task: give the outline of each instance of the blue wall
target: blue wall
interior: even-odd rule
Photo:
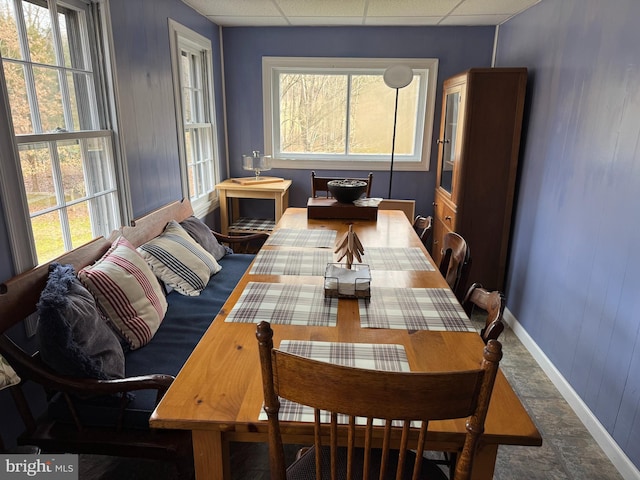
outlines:
[[[522,169],[507,291],[508,307],[637,467],[640,467],[640,255],[640,55],[640,3],[636,0],[545,0],[499,28],[497,66],[526,65],[530,73],[529,112],[523,151]]]
[[[218,137],[223,140],[222,86],[219,28],[179,0],[167,0],[160,2],[152,0],[110,0],[118,87],[119,113],[127,157],[134,219],[171,201],[182,198],[173,87],[169,46],[168,17],[212,40],[213,62],[214,87],[217,94],[216,98]],[[220,141],[219,157],[224,159],[224,142]]]
[[[223,38],[230,166],[232,176],[246,176],[241,167],[241,156],[255,150],[264,151],[262,95],[262,56],[370,57],[439,58],[438,95],[436,100],[431,167],[430,172],[394,172],[394,198],[416,199],[416,212],[431,214],[434,192],[437,155],[435,144],[439,131],[441,85],[444,79],[469,67],[490,66],[495,27],[328,27],[300,28],[284,27],[262,28],[223,28]],[[273,170],[269,174],[293,179],[290,193],[290,206],[305,206],[310,193],[310,170]],[[389,172],[375,171],[372,186],[372,196],[384,197],[388,195]],[[321,175],[362,176],[363,172],[353,171],[322,171]]]

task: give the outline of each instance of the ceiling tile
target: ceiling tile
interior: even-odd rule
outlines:
[[[419,16],[444,16],[456,7],[460,0],[396,0],[392,1],[386,0],[368,0],[367,16],[397,16],[409,18]]]
[[[211,21],[220,26],[230,27],[235,26],[290,26],[286,19],[281,16],[261,16],[257,17],[249,16],[217,16],[207,16]]]
[[[214,22],[223,26],[245,26],[364,25],[414,26],[427,25],[498,25],[515,15],[540,2],[542,0],[181,0]]]
[[[365,20],[365,25],[376,26],[429,26],[438,25],[438,23],[442,17],[438,16],[391,17],[386,17],[368,16]]]
[[[445,25],[450,26],[454,25],[461,26],[476,26],[489,25],[494,26],[502,23],[512,16],[509,14],[504,14],[500,15],[450,15],[442,20],[439,25]]]
[[[274,0],[283,12],[285,16],[310,17],[339,17],[343,16],[352,17],[363,17],[365,10],[365,0],[320,0],[312,1],[308,0],[304,1],[298,0]]]
[[[328,26],[339,25],[343,26],[352,25],[363,25],[363,16],[355,17],[303,17],[289,16],[288,19],[292,26],[302,26],[306,25],[313,26]]]
[[[538,3],[541,0],[465,0],[451,13],[455,15],[472,15],[495,14],[509,14],[514,15]]]
[[[263,15],[270,16],[277,16],[282,14],[271,0],[182,0],[198,11],[208,16],[241,16],[258,17]]]

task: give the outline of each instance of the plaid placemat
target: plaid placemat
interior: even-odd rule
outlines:
[[[333,261],[332,251],[324,249],[302,250],[268,250],[262,249],[256,256],[250,274],[278,275],[300,275],[323,276],[328,263]]]
[[[279,350],[321,361],[347,366],[388,371],[396,371],[409,372],[410,370],[405,350],[402,345],[386,344],[345,343],[291,340],[282,340]],[[314,408],[300,405],[282,398],[279,416],[280,421],[291,421],[314,422]],[[321,422],[329,422],[329,414],[326,412],[321,413]],[[337,420],[341,423],[348,423],[347,416],[339,415]],[[266,414],[262,408],[258,419],[267,420]],[[365,424],[365,419],[357,419],[356,423]]]
[[[270,236],[264,245],[301,247],[333,248],[335,244],[337,231],[333,230],[311,229],[279,229]]]
[[[474,327],[451,290],[446,288],[378,288],[372,287],[370,300],[359,300],[359,311],[362,328],[377,328],[419,330],[450,331],[477,331]]]
[[[420,248],[368,248],[365,246],[362,262],[369,264],[371,270],[402,271],[434,271],[435,269]]]
[[[336,325],[338,300],[334,298],[325,298],[323,286],[307,285],[297,285],[274,283],[249,282],[235,305],[226,317],[225,322],[258,323],[263,320],[275,324],[326,326],[332,327]]]
[[[273,230],[275,226],[275,221],[268,219],[258,219],[242,217],[235,222],[234,222],[229,226],[228,231],[233,232],[256,231],[260,231],[269,232]]]

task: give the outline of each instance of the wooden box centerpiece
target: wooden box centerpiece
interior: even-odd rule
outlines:
[[[370,220],[377,220],[378,206],[357,206],[352,203],[341,203],[332,198],[309,198],[307,204],[307,215],[309,219],[347,219]]]

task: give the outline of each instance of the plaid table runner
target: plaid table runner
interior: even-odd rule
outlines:
[[[265,243],[265,245],[301,247],[333,248],[335,245],[337,231],[333,230],[309,229],[280,229],[273,233]]]
[[[372,287],[370,300],[359,300],[359,311],[362,328],[377,328],[419,330],[450,331],[477,331],[474,327],[451,290],[444,288],[378,288]]]
[[[365,246],[362,261],[364,263],[369,264],[371,270],[402,271],[412,271],[416,270],[423,271],[434,271],[435,269],[425,256],[421,249],[417,248],[368,248]]]
[[[304,250],[267,250],[263,249],[257,254],[250,273],[254,274],[277,275],[300,275],[323,276],[328,263],[333,261],[332,251],[324,249]]]
[[[229,226],[228,230],[233,232],[244,231],[260,231],[269,232],[273,230],[275,226],[275,221],[270,219],[258,219],[242,217],[236,221]]]
[[[363,368],[390,371],[398,371],[409,372],[410,370],[405,350],[402,345],[386,344],[345,343],[310,341],[282,340],[279,349],[283,351],[321,361],[342,365]],[[281,399],[281,406],[279,416],[280,421],[290,421],[313,422],[314,418],[313,408],[294,403],[285,399]],[[325,412],[321,413],[321,422],[329,421],[329,415]],[[267,420],[266,414],[262,408],[258,419]],[[342,423],[347,423],[347,417],[339,415],[337,420]],[[357,419],[356,424],[365,424],[364,419]]]
[[[226,322],[257,323],[264,320],[274,324],[325,326],[336,327],[338,298],[325,298],[323,286],[307,285],[295,285],[272,283],[249,282],[235,305],[224,321]]]
[[[257,255],[250,273],[254,274],[277,275],[302,275],[323,276],[327,265],[335,260],[330,250],[261,250]],[[434,268],[419,248],[365,248],[365,252],[362,258],[362,262],[369,265],[370,270],[399,271],[434,271]]]

